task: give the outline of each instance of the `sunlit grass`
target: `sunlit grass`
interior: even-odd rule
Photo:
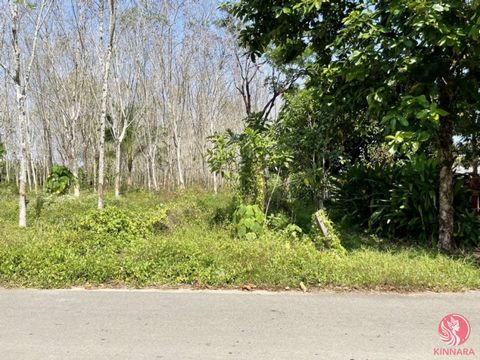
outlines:
[[[138,217],[152,209],[164,206],[169,209],[169,217],[164,227],[151,232],[146,236],[115,239],[79,229],[78,224],[96,205],[95,195],[86,193],[79,201],[71,197],[55,198],[43,198],[41,207],[32,196],[29,206],[29,228],[20,230],[16,224],[16,198],[3,188],[0,195],[0,285],[7,286],[53,288],[77,286],[108,286],[151,287],[193,285],[201,287],[236,287],[249,284],[268,289],[298,288],[301,281],[310,288],[369,289],[410,291],[415,290],[455,291],[480,288],[480,268],[470,260],[463,258],[451,258],[429,250],[379,244],[382,240],[364,241],[355,234],[345,234],[345,242],[359,245],[350,247],[347,255],[318,251],[310,241],[289,239],[277,232],[267,231],[264,236],[255,240],[241,240],[234,238],[228,218],[232,208],[232,200],[229,194],[216,195],[188,191],[174,195],[157,195],[140,192],[127,194],[121,201],[107,196],[107,205],[126,210]]]

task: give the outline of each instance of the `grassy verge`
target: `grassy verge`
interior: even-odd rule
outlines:
[[[334,252],[317,250],[311,242],[287,237],[279,232],[269,231],[255,240],[240,240],[233,237],[229,217],[231,210],[231,197],[227,194],[215,195],[187,192],[168,197],[142,193],[127,194],[122,200],[106,199],[112,213],[95,211],[96,197],[92,194],[85,194],[79,201],[70,197],[31,199],[29,206],[29,229],[18,229],[16,225],[16,198],[4,190],[0,190],[0,285],[8,287],[28,287],[57,288],[75,286],[112,286],[145,287],[189,285],[219,287],[235,287],[250,283],[260,288],[281,289],[286,287],[297,288],[301,282],[310,287],[326,287],[409,291],[414,290],[454,291],[480,288],[480,268],[467,258],[451,258],[425,249],[396,247],[363,240],[356,235],[344,234],[342,241],[351,245],[346,256]]]

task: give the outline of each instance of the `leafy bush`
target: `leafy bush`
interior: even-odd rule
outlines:
[[[270,214],[267,219],[267,224],[270,229],[275,230],[282,230],[286,228],[290,223],[290,219],[289,218],[286,214],[279,212],[280,213]]]
[[[438,179],[439,169],[437,161],[419,156],[403,164],[396,164],[368,166],[358,164],[350,168],[346,174],[339,179],[335,205],[336,210],[352,223],[356,224],[360,227],[368,227],[377,233],[394,238],[405,238],[414,239],[427,244],[434,245],[438,234],[438,191],[439,183]],[[469,213],[468,194],[463,176],[456,176],[454,187],[455,211],[455,239],[459,245],[480,244],[480,219]]]
[[[306,236],[303,232],[303,231],[298,225],[294,224],[288,224],[282,231],[282,232],[287,238],[295,240],[299,240],[305,238]]]
[[[145,235],[146,230],[142,223],[133,218],[133,215],[125,210],[119,209],[115,207],[106,207],[108,208],[97,210],[93,210],[88,213],[80,224],[81,229],[87,231],[97,234],[113,236],[131,235],[136,236],[140,236]]]
[[[263,227],[265,223],[265,216],[258,205],[240,205],[235,212],[233,216],[233,219],[236,235],[241,238],[255,238],[263,233]]]
[[[67,167],[60,165],[53,165],[45,184],[45,189],[47,193],[59,195],[63,195],[67,193],[77,180],[71,171]]]
[[[144,237],[149,234],[162,230],[166,226],[167,212],[166,208],[160,206],[155,208],[145,211],[140,214],[135,214],[126,210],[120,209],[116,207],[108,207],[104,209],[90,211],[80,223],[80,229],[91,232],[95,234],[104,235],[114,237]]]

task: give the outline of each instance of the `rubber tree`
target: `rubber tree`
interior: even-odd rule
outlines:
[[[99,130],[99,145],[98,150],[99,154],[98,175],[98,208],[101,209],[104,207],[104,190],[105,168],[105,137],[107,117],[107,112],[110,70],[111,66],[115,35],[116,19],[116,0],[108,0],[109,8],[109,19],[108,36],[106,48],[101,60],[102,60],[103,74],[103,80],[101,100],[101,106]],[[104,33],[103,28],[105,1],[101,0],[100,9],[100,40],[102,46]]]
[[[2,64],[2,68],[4,68],[13,81],[15,88],[17,111],[17,118],[19,133],[19,155],[20,159],[19,182],[19,227],[27,227],[27,170],[29,154],[27,152],[28,135],[27,120],[27,103],[32,69],[36,54],[40,28],[48,12],[49,6],[49,1],[45,0],[41,1],[37,9],[32,6],[21,5],[19,1],[10,0],[8,3],[10,8],[11,54],[11,59],[10,66]],[[22,31],[25,24],[22,21],[20,10],[36,12],[33,35],[28,40],[25,36],[25,40],[30,48],[30,54],[23,54],[22,39],[23,35]],[[24,57],[28,57],[26,63],[22,61]]]

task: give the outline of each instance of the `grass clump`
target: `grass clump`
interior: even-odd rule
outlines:
[[[226,193],[215,195],[188,191],[160,196],[141,192],[128,194],[120,201],[107,196],[105,210],[95,210],[96,200],[94,194],[84,194],[80,200],[69,197],[51,197],[44,202],[41,212],[36,212],[34,205],[29,208],[30,223],[28,229],[18,229],[16,222],[16,197],[7,191],[0,192],[0,285],[7,286],[54,288],[77,286],[113,286],[146,287],[189,285],[219,287],[236,287],[251,283],[262,288],[280,289],[286,287],[296,288],[302,282],[309,287],[322,287],[401,290],[459,290],[480,288],[480,268],[467,258],[452,258],[426,249],[388,245],[376,238],[372,239],[335,229],[338,238],[346,249],[344,253],[319,249],[318,244],[297,225],[270,219],[270,226],[262,226],[262,232],[254,237],[236,238],[231,234],[235,226],[232,222],[234,207],[231,194]]]

